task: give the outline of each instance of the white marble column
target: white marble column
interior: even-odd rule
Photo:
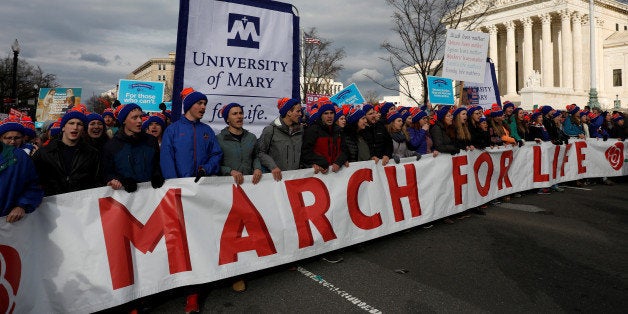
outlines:
[[[529,16],[521,19],[523,26],[523,80],[526,81],[532,75],[533,71],[533,55],[532,32],[532,20]]]
[[[562,45],[561,49],[562,57],[561,85],[561,87],[572,89],[573,87],[573,67],[572,46],[571,23],[571,12],[567,10],[560,10],[561,22],[561,41]]]
[[[583,52],[584,48],[582,42],[582,16],[580,12],[575,12],[572,16],[572,25],[573,47],[573,86],[575,92],[583,92]]]
[[[549,13],[544,14],[539,16],[542,21],[542,56],[543,62],[542,67],[542,71],[543,87],[553,87],[553,63],[554,65],[553,56],[553,49],[551,41],[551,17]]]
[[[516,58],[515,35],[515,26],[514,21],[509,21],[505,23],[506,28],[507,32],[506,45],[506,83],[507,91],[506,95],[516,95]]]
[[[496,25],[491,25],[487,27],[490,36],[489,39],[489,58],[493,61],[495,69],[496,75],[496,80],[498,81],[499,74],[498,61],[498,53],[497,34],[498,30]]]

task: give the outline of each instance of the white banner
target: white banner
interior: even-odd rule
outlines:
[[[277,100],[284,97],[298,97],[299,89],[299,67],[298,62],[299,42],[298,19],[292,12],[292,5],[273,1],[203,0],[181,0],[174,87],[173,112],[177,118],[181,108],[181,97],[176,97],[184,87],[192,87],[208,96],[208,104],[203,121],[209,123],[217,131],[226,126],[220,111],[223,106],[235,102],[243,106],[245,127],[254,134],[261,134],[262,129],[278,116]]]
[[[588,140],[558,146],[528,142],[526,146],[473,151],[453,156],[442,154],[435,158],[427,154],[417,162],[412,158],[383,167],[370,161],[354,163],[337,173],[314,175],[311,169],[283,172],[283,181],[276,182],[267,173],[259,184],[252,186],[249,175],[242,186],[234,186],[232,177],[207,177],[195,184],[191,178],[168,180],[161,189],[152,189],[148,183],[140,184],[138,192],[115,191],[107,187],[48,197],[36,211],[17,223],[0,222],[0,313],[14,308],[14,313],[91,312],[119,305],[137,298],[180,286],[210,282],[306,258],[376,238],[451,215],[508,194],[581,178],[627,175],[625,142]]]

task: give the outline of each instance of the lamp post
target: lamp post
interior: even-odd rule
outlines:
[[[596,78],[596,74],[597,70],[596,65],[596,47],[595,28],[594,5],[594,0],[589,0],[589,15],[590,37],[590,78],[591,84],[590,88],[588,105],[592,108],[600,107],[598,100],[598,94],[596,86],[597,85]]]
[[[12,50],[14,55],[13,59],[12,88],[12,98],[15,106],[17,106],[17,75],[18,55],[20,51],[20,47],[17,39],[15,39],[15,40],[11,47]]]

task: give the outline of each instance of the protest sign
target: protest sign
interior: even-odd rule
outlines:
[[[453,82],[451,79],[432,76],[427,76],[428,82],[427,86],[428,88],[428,96],[430,103],[434,104],[453,105],[455,101],[453,86]]]
[[[135,103],[141,107],[144,112],[161,112],[159,105],[163,100],[165,82],[138,81],[134,80],[119,80],[118,99],[122,104]]]
[[[490,60],[486,62],[484,81],[480,83],[470,82],[464,82],[463,92],[463,96],[466,97],[467,101],[462,103],[468,105],[481,106],[486,109],[490,109],[493,103],[495,103],[501,106],[501,99],[499,95],[499,89],[498,87],[493,63]]]
[[[360,104],[364,103],[364,99],[360,92],[355,84],[351,84],[331,97],[330,100],[338,105],[347,104]]]
[[[442,76],[456,80],[468,82],[484,82],[484,77],[489,37],[488,33],[449,29],[447,31]]]
[[[81,98],[82,88],[72,88],[62,87],[60,88],[41,88],[40,87],[36,113],[36,120],[38,121],[55,120],[61,117],[68,109],[81,102]]]

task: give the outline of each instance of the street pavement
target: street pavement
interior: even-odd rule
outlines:
[[[429,229],[418,227],[342,250],[343,261],[335,264],[328,263],[317,257],[244,276],[248,289],[241,294],[231,290],[232,279],[204,285],[203,290],[201,313],[380,313],[439,312],[492,313],[569,312],[625,313],[628,309],[628,178],[616,178],[616,186],[592,185],[581,188],[566,187],[563,193],[555,192],[550,195],[537,195],[535,191],[506,203],[489,206],[485,216],[474,215],[464,219],[455,219],[452,225],[437,222]],[[182,288],[155,295],[147,301],[148,313],[183,313],[185,298]]]

